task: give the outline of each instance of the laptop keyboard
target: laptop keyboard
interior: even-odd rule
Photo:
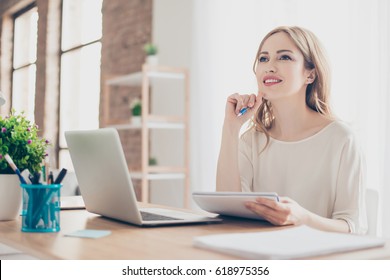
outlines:
[[[140,211],[142,218],[142,220],[147,221],[156,221],[173,220],[179,220],[181,219],[166,216],[152,213]]]

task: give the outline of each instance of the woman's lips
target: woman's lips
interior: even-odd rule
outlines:
[[[268,76],[263,79],[263,82],[266,87],[267,86],[271,86],[279,83],[283,81],[280,78],[272,76],[273,77],[269,76]]]

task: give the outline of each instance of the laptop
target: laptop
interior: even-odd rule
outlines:
[[[140,226],[152,226],[199,223],[218,222],[223,220],[218,218],[214,218],[183,211],[179,211],[161,208],[149,208],[139,209],[137,203],[136,197],[125,157],[117,130],[113,128],[105,128],[101,129],[84,131],[66,131],[65,136],[70,152],[71,159],[73,163],[81,194],[87,211],[101,215],[105,217]]]

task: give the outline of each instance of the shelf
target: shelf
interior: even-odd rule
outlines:
[[[149,121],[152,122],[159,122],[176,123],[184,123],[185,120],[183,116],[169,116],[153,115],[149,115],[148,118]]]
[[[185,125],[181,123],[168,123],[152,122],[148,122],[147,124],[147,128],[152,129],[184,129],[185,127]],[[136,129],[140,129],[142,128],[142,124],[137,124],[125,123],[123,124],[118,124],[108,125],[108,127],[116,128],[117,130]]]
[[[116,128],[118,130],[139,130],[141,139],[140,147],[141,151],[141,160],[138,170],[130,170],[131,178],[141,180],[141,201],[146,202],[150,202],[150,194],[149,186],[150,180],[174,180],[179,179],[184,180],[183,185],[184,185],[183,200],[184,207],[188,207],[190,186],[189,171],[189,87],[188,71],[184,68],[171,67],[159,65],[151,65],[143,64],[142,71],[110,78],[105,80],[104,96],[105,104],[103,108],[103,126]],[[184,135],[183,144],[184,152],[178,154],[182,159],[183,164],[179,166],[149,166],[148,162],[151,144],[151,135],[155,135],[150,129],[171,130],[182,130]],[[114,97],[110,88],[115,87],[132,87],[130,86],[138,87],[135,91],[140,91],[143,111],[140,124],[133,119],[114,118],[115,114],[110,114],[110,98]],[[183,83],[183,87],[175,87],[176,90],[180,90],[183,95],[183,101],[178,104],[180,110],[174,110],[166,115],[158,115],[151,113],[151,100],[154,96],[150,94],[151,90],[164,89],[167,83],[178,82]],[[177,154],[171,153],[163,156],[169,157]],[[178,115],[168,115],[177,113],[184,111]]]
[[[130,171],[131,178],[136,179],[142,179],[144,175],[147,180],[159,180],[180,179],[185,179],[186,177],[186,169],[185,167],[177,166],[149,166],[146,172],[144,173],[138,170],[139,171]]]
[[[130,74],[107,80],[106,83],[106,84],[111,86],[112,85],[119,86],[123,85],[132,86],[136,86],[141,85],[142,81],[142,72],[138,72],[136,73]]]
[[[165,116],[149,115],[147,123],[147,128],[152,129],[185,129],[185,122],[183,117],[177,116]],[[143,124],[141,123],[137,124],[127,123],[128,122],[122,123],[117,123],[119,122],[114,120],[114,122],[107,124],[107,126],[115,128],[119,130],[130,129],[141,129]]]
[[[140,86],[142,83],[142,76],[143,78],[142,72],[138,72],[136,73],[130,74],[107,80],[105,84],[112,86]],[[184,79],[185,75],[182,73],[175,73],[163,72],[151,71],[147,73],[147,75],[150,79],[151,84],[153,84],[153,79]]]
[[[170,180],[185,179],[186,177],[185,173],[150,173],[146,174],[146,179],[149,180]],[[141,180],[143,177],[143,173],[139,172],[133,172],[135,173],[130,172],[131,178],[133,179],[137,179]]]
[[[186,168],[181,166],[161,166],[155,165],[157,166],[149,166],[147,171],[150,173],[184,173],[186,172]]]
[[[181,166],[161,166],[155,165],[157,166],[149,166],[147,172],[143,173],[139,170],[129,171],[131,176],[132,177],[130,178],[142,180],[144,176],[148,180],[162,180],[181,179],[185,179],[186,177],[186,168]]]

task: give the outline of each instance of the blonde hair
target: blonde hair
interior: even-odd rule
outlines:
[[[310,70],[314,69],[315,73],[315,78],[313,82],[306,87],[306,103],[309,108],[331,119],[332,117],[332,113],[329,105],[330,87],[330,69],[323,49],[317,37],[310,31],[300,27],[292,26],[294,27],[282,26],[274,29],[267,34],[260,43],[253,66],[253,70],[255,74],[259,56],[265,41],[271,36],[277,33],[282,32],[286,33],[296,45],[304,57],[304,65],[306,69]],[[268,146],[269,140],[269,135],[268,130],[273,127],[274,117],[272,110],[272,106],[271,102],[263,98],[263,101],[253,118],[251,123],[250,128],[265,133],[267,140],[266,144],[263,150]]]

